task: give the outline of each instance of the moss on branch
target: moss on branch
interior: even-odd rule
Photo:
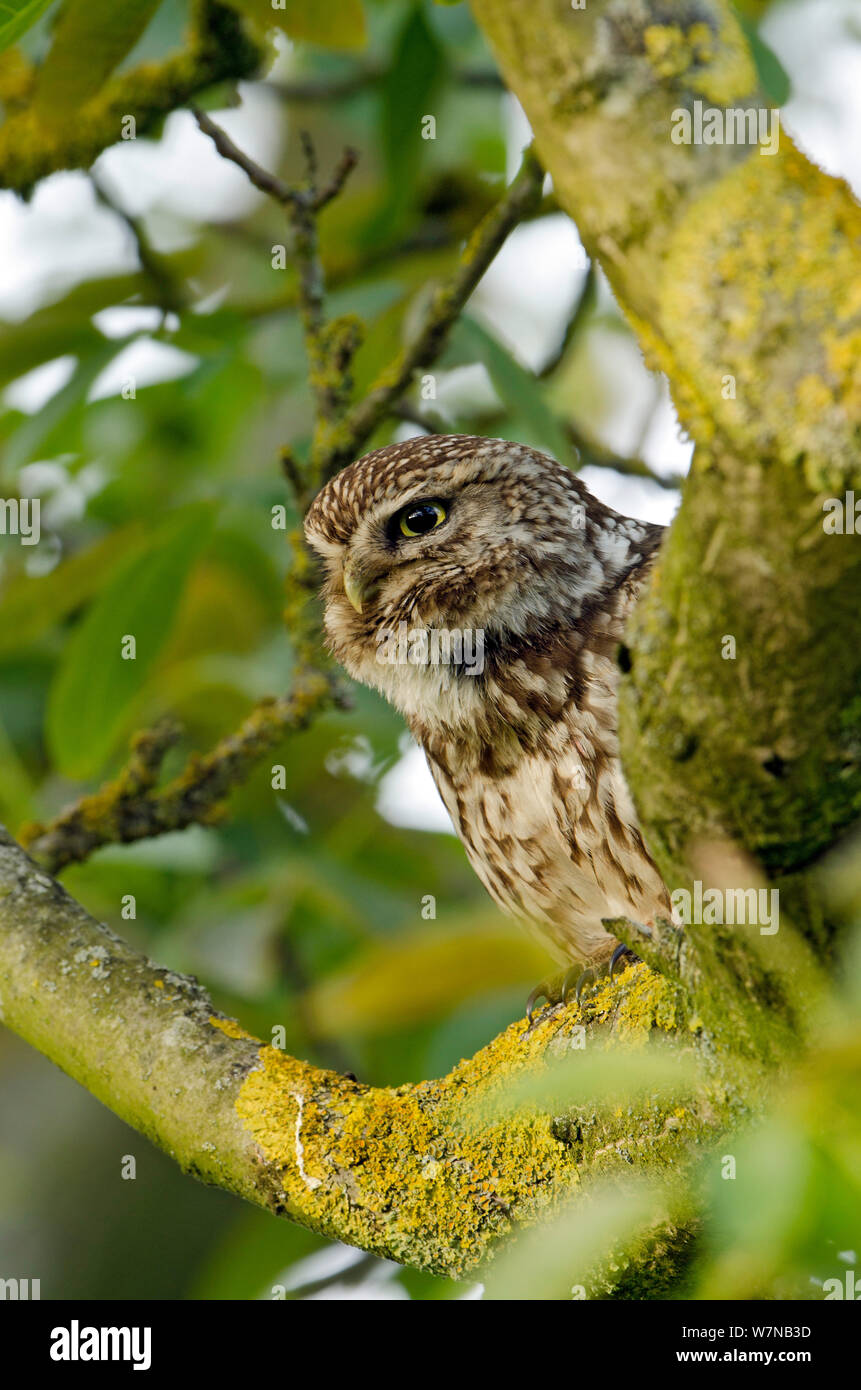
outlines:
[[[186,49],[161,61],[144,63],[109,80],[99,92],[75,111],[73,119],[44,119],[31,102],[22,99],[34,89],[15,68],[17,81],[6,119],[0,129],[0,185],[26,195],[38,180],[60,169],[87,168],[103,150],[124,138],[124,121],[133,116],[135,137],[151,132],[165,116],[218,82],[254,76],[261,64],[264,51],[250,38],[234,10],[213,0],[193,0],[188,45]]]
[[[499,1110],[514,1086],[545,1077],[554,1062],[588,1057],[591,1049],[609,1046],[639,1050],[654,1034],[691,1050],[699,1041],[677,986],[639,966],[602,985],[578,1008],[549,1010],[529,1029],[521,1019],[442,1080],[377,1089],[300,1061],[249,1036],[236,1022],[219,1015],[195,980],[159,968],[91,918],[4,833],[0,831],[0,1014],[5,1024],[46,1054],[113,1111],[169,1153],[186,1172],[329,1236],[413,1265],[460,1277],[475,1269],[501,1242],[570,1199],[595,1177],[628,1173],[631,1163],[680,1176],[705,1132],[717,1133],[752,1102],[716,1074],[682,1102],[651,1092],[636,1102],[571,1105],[570,1076],[563,1110],[535,1101]]]

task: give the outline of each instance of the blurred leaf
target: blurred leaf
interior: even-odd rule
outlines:
[[[4,822],[14,825],[28,818],[32,813],[33,782],[26,768],[9,736],[4,722],[0,719],[0,812]]]
[[[565,1055],[548,1060],[539,1072],[519,1077],[489,1100],[481,1099],[479,1107],[482,1120],[509,1114],[527,1105],[549,1108],[576,1105],[592,1106],[604,1112],[651,1096],[661,1103],[691,1094],[701,1077],[701,1070],[692,1054],[670,1044],[625,1047],[620,1041],[613,1050],[602,1050],[591,1040],[589,1050],[573,1048]]]
[[[96,774],[128,720],[131,707],[168,636],[190,571],[208,536],[213,518],[210,504],[195,504],[170,515],[150,544],[116,573],[69,641],[50,692],[46,724],[47,741],[60,772],[78,779]],[[127,635],[135,637],[136,658],[122,659],[121,644]]]
[[[538,379],[530,372],[477,321],[465,314],[456,325],[451,338],[454,347],[483,363],[502,402],[524,426],[533,444],[545,449],[559,461],[565,463],[571,461],[572,449],[564,430],[545,400]]]
[[[496,922],[477,930],[474,915],[461,932],[421,932],[371,951],[346,975],[322,982],[311,991],[307,1004],[316,1028],[330,1037],[346,1033],[364,1036],[379,1035],[441,1014],[474,994],[535,978],[547,967],[547,954],[525,937],[506,932]]]
[[[272,0],[230,0],[231,5],[264,29],[280,28],[292,39],[314,43],[328,48],[354,50],[363,47],[366,41],[365,21],[361,0],[315,0],[314,4],[306,0],[280,0],[276,6]]]
[[[788,102],[791,92],[791,84],[790,79],[778,56],[762,38],[755,21],[738,13],[737,18],[748,42],[762,88],[766,95],[775,105],[780,106]]]
[[[53,2],[53,0],[4,0],[0,9],[0,51],[6,49],[30,28]]]
[[[63,561],[48,574],[36,577],[20,575],[4,587],[0,596],[0,656],[15,650],[28,647],[59,621],[88,599],[99,588],[117,560],[139,541],[143,528],[139,522],[130,522]]]
[[[61,119],[98,92],[108,77],[134,47],[162,0],[124,0],[120,5],[114,0],[67,0],[54,30],[51,48],[39,71],[34,107],[40,118],[55,116]]]
[[[801,1129],[784,1116],[770,1115],[768,1124],[758,1128],[754,1134],[731,1135],[704,1166],[710,1197],[710,1230],[714,1253],[705,1276],[704,1297],[757,1297],[785,1258],[787,1244],[793,1229],[803,1224],[811,1163],[810,1148]],[[734,1167],[728,1170],[725,1165],[731,1160]]]
[[[329,1243],[319,1236],[297,1225],[285,1222],[269,1213],[241,1207],[200,1271],[190,1296],[198,1300],[273,1299],[273,1289],[288,1268],[313,1252],[329,1248]]]
[[[523,1017],[528,993],[538,977],[533,973],[515,984],[500,990],[488,985],[488,992],[472,996],[435,1025],[431,1033],[420,1068],[421,1078],[445,1076],[461,1059],[473,1056],[508,1027],[512,1021]]]
[[[445,68],[445,52],[420,6],[413,9],[396,40],[382,85],[382,146],[389,174],[389,190],[392,201],[400,208],[406,203],[418,177],[423,145],[421,124],[424,116],[431,114],[431,102]]]
[[[139,273],[99,278],[76,286],[61,298],[36,310],[24,322],[0,322],[0,384],[4,384],[25,374],[34,367],[69,354],[80,355],[90,349],[94,343],[105,342],[104,337],[90,322],[91,316],[105,308],[122,304],[147,289],[147,282]]]
[[[11,435],[3,452],[2,471],[3,478],[10,479],[19,468],[38,458],[44,458],[71,450],[72,432],[68,427],[76,411],[85,404],[90,389],[103,370],[131,342],[131,338],[107,340],[98,335],[77,364],[69,381],[37,411],[25,418]]]
[[[659,1224],[664,1214],[664,1199],[658,1188],[633,1179],[623,1187],[607,1182],[591,1189],[589,1202],[578,1196],[557,1218],[531,1228],[510,1248],[497,1257],[486,1275],[486,1298],[497,1300],[571,1300],[573,1287],[582,1286],[588,1293],[591,1282],[600,1279],[615,1254],[631,1248],[649,1228]]]

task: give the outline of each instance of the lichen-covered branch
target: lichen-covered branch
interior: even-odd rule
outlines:
[[[26,194],[38,180],[60,169],[87,168],[109,145],[150,132],[165,116],[208,88],[224,80],[253,77],[262,63],[263,51],[249,36],[234,10],[214,0],[193,0],[188,45],[184,51],[158,62],[144,63],[109,80],[98,94],[75,111],[74,118],[45,122],[29,99],[27,76],[18,72],[15,99],[7,105],[7,116],[0,129],[0,186]]]
[[[473,9],[528,117],[560,203],[575,218],[583,243],[604,268],[652,366],[666,371],[682,423],[697,445],[680,512],[663,546],[648,595],[635,614],[626,651],[621,716],[624,761],[652,847],[672,888],[705,876],[711,845],[729,842],[746,850],[780,886],[784,919],[800,926],[816,956],[828,960],[834,937],[804,873],[861,814],[861,627],[857,597],[861,583],[861,550],[852,524],[826,530],[823,506],[849,513],[859,479],[861,399],[861,213],[847,186],[810,164],[781,129],[776,154],[744,143],[674,143],[674,114],[700,101],[721,111],[763,107],[753,63],[729,5],[720,0],[668,7],[657,0],[594,0],[576,11],[564,0],[472,0]],[[703,964],[724,977],[707,932],[702,932]]]
[[[131,757],[116,779],[92,794],[81,798],[48,825],[33,824],[22,828],[22,840],[30,851],[54,874],[72,862],[81,862],[100,846],[115,843],[129,843],[185,828],[194,823],[209,824],[223,813],[225,799],[288,734],[303,729],[335,696],[333,682],[321,672],[309,669],[298,673],[289,692],[281,697],[262,700],[238,728],[222,739],[207,754],[192,756],[184,770],[160,790],[156,785],[163,758],[179,736],[179,729],[171,721],[139,734],[133,740]]]
[[[578,1035],[585,1021],[597,1048],[605,1035],[636,1051],[652,1031],[694,1042],[678,987],[641,966],[595,992],[582,1016],[569,1009],[551,1011],[528,1031],[522,1020],[443,1079],[393,1088],[375,1088],[304,1063],[252,1037],[216,1011],[195,980],[157,967],[92,918],[0,829],[0,1018],[132,1126],[169,1153],[186,1172],[324,1234],[415,1266],[463,1277],[502,1241],[574,1195],[594,1177],[629,1173],[632,1152],[641,1168],[672,1169],[677,1183],[688,1162],[688,1143],[728,1123],[734,1110],[733,1088],[714,1078],[688,1099],[659,1099],[652,1091],[637,1103],[569,1106],[561,1116],[547,1102],[506,1105],[513,1087],[542,1079],[552,1061],[588,1056]]]

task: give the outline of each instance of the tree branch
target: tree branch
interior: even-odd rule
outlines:
[[[449,331],[509,234],[540,202],[544,173],[531,150],[526,150],[519,172],[496,207],[485,216],[468,243],[450,280],[437,288],[411,338],[397,358],[382,373],[363,399],[352,408],[333,437],[326,459],[324,477],[330,477],[359,453],[376,428],[399,400],[419,369],[433,363],[443,350]]]
[[[54,1061],[125,1121],[169,1153],[185,1172],[329,1236],[387,1257],[460,1278],[524,1225],[537,1221],[594,1175],[628,1174],[631,1147],[643,1166],[687,1165],[687,1143],[726,1123],[733,1108],[719,1087],[708,1086],[680,1110],[677,1094],[662,1104],[652,1088],[642,1105],[588,1102],[557,1116],[545,1092],[547,1063],[572,1054],[582,1022],[595,1026],[594,1045],[609,1028],[617,1045],[639,1047],[654,1028],[669,1038],[683,1016],[677,987],[639,967],[597,990],[582,1013],[552,1009],[529,1031],[521,1020],[442,1080],[375,1089],[303,1062],[259,1041],[216,1011],[196,980],[157,967],[92,918],[0,829],[0,1007],[4,1023]],[[542,1101],[507,1104],[512,1089],[542,1084]]]
[[[59,169],[87,168],[105,148],[130,135],[124,133],[124,121],[134,118],[133,139],[152,130],[163,117],[209,87],[228,79],[253,77],[260,65],[264,51],[251,40],[234,10],[213,0],[193,0],[188,49],[157,63],[146,63],[116,76],[68,119],[50,124],[40,120],[31,103],[16,106],[0,127],[0,181],[4,187],[26,195],[38,180]]]
[[[223,813],[223,802],[233,789],[242,784],[265,755],[278,746],[287,733],[302,730],[335,697],[332,681],[316,669],[299,672],[288,695],[261,701],[236,731],[228,735],[204,756],[194,755],[180,774],[160,790],[155,789],[163,758],[180,736],[179,727],[170,721],[134,737],[131,758],[114,781],[79,800],[48,825],[34,824],[22,828],[22,840],[53,874],[71,863],[84,861],[95,849],[110,843],[129,843],[185,828],[194,823],[210,824]]]

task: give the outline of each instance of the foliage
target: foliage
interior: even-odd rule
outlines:
[[[0,379],[6,385],[63,358],[68,378],[35,413],[5,396],[0,419],[4,495],[41,496],[43,539],[32,550],[0,537],[0,817],[12,827],[52,817],[123,768],[130,730],[179,719],[184,733],[165,758],[165,778],[233,731],[262,697],[286,691],[298,661],[282,618],[288,551],[273,511],[298,521],[278,455],[307,459],[315,426],[295,261],[273,256],[287,237],[283,212],[261,195],[248,212],[211,223],[185,220],[181,248],[160,241],[159,216],[130,216],[97,168],[98,195],[136,248],[133,268],[68,284],[1,332]],[[73,895],[168,966],[203,976],[219,1005],[265,1039],[282,1025],[288,1051],[383,1086],[442,1074],[522,1013],[526,994],[546,967],[538,951],[492,909],[450,835],[397,828],[377,811],[380,784],[403,750],[402,722],[374,695],[355,689],[351,708],[332,707],[261,762],[218,822],[132,846],[109,846],[62,876]],[[282,178],[302,178],[299,129],[309,130],[322,167],[332,167],[346,144],[359,149],[358,169],[318,223],[330,315],[359,314],[364,336],[353,363],[355,401],[401,348],[441,276],[454,270],[464,239],[503,190],[506,161],[499,77],[466,7],[378,0],[287,1],[233,0],[265,55],[257,82],[270,94],[267,119]],[[0,1130],[0,1236],[4,1270],[37,1249],[50,1265],[42,1296],[265,1297],[280,1283],[294,1296],[328,1278],[302,1262],[323,1244],[307,1232],[188,1184],[156,1153],[4,1034],[0,1039],[2,1110],[24,1082],[35,1113],[62,1101],[50,1141]],[[842,1251],[857,1247],[859,1128],[840,1098],[858,1079],[856,970],[822,1026],[822,1085],[811,1062],[768,1123],[744,1137],[739,1185],[719,1182],[720,1153],[705,1154],[693,1184],[712,1193],[704,1233],[675,1290],[704,1297],[753,1296],[836,1273]],[[442,428],[522,438],[568,462],[589,461],[637,474],[625,459],[588,449],[608,424],[612,374],[597,345],[608,329],[630,346],[630,333],[607,291],[569,307],[577,326],[544,371],[527,366],[476,299],[456,326],[439,367],[440,397],[430,406],[414,387],[376,429],[366,448],[390,442],[410,417]],[[43,127],[61,127],[140,62],[160,64],[176,50],[185,19],[224,8],[167,1],[118,6],[7,1],[0,19],[0,47],[24,43],[0,58],[0,92],[10,120],[25,94]],[[666,1212],[666,1191],[645,1185],[620,1199],[608,1188],[574,1239],[562,1220],[550,1246],[502,1269],[489,1293],[567,1297],[572,1256],[588,1261]],[[177,375],[129,386],[131,354],[143,342],[175,355]],[[412,1298],[460,1297],[452,1282],[407,1270],[396,1276]],[[782,68],[760,41],[756,59],[774,100],[785,96]],[[200,106],[219,110],[240,99],[233,81],[202,92]],[[79,1214],[101,1204],[112,1238],[98,1242]],[[133,1200],[117,1176],[123,1152],[139,1156]],[[138,661],[120,666],[111,656],[125,633],[137,634]],[[478,394],[458,392],[459,372],[480,363],[485,373]],[[436,139],[421,140],[421,118],[436,112]],[[286,766],[286,791],[272,789],[271,767]],[[26,64],[45,53],[30,92]],[[535,215],[558,215],[549,194]],[[823,1115],[840,1116],[823,1139]],[[137,915],[122,917],[129,894]]]

